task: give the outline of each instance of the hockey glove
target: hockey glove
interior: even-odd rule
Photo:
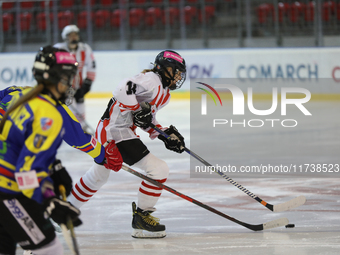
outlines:
[[[92,82],[93,81],[87,78],[86,78],[83,83],[81,88],[78,89],[74,95],[74,97],[77,103],[82,103],[84,102],[84,98],[85,94],[89,92],[91,88]]]
[[[103,165],[106,168],[114,171],[117,172],[121,169],[123,161],[122,157],[116,145],[114,140],[110,140],[112,141],[108,141],[104,144],[105,150],[105,157],[103,162],[97,164]]]
[[[82,222],[78,217],[80,214],[80,210],[72,205],[70,202],[64,201],[56,197],[51,197],[44,201],[43,205],[45,209],[45,213],[47,217],[51,217],[56,223],[61,224],[65,224],[65,226],[67,222],[67,218],[68,214],[70,216],[74,226],[78,226],[82,224]]]
[[[55,194],[59,197],[59,185],[63,185],[65,188],[66,192],[66,196],[67,196],[71,193],[72,187],[72,179],[68,173],[64,166],[62,166],[61,161],[58,159],[56,159],[53,163],[52,169],[50,173],[50,177],[52,178],[54,185],[54,190]]]
[[[158,135],[158,138],[164,142],[167,149],[174,151],[178,153],[182,153],[184,151],[185,147],[184,139],[183,137],[174,126],[171,125],[169,128],[164,131],[164,132],[170,136],[170,138],[167,138],[162,135]]]
[[[142,109],[133,113],[133,118],[134,124],[138,127],[144,128],[148,128],[152,121],[152,117],[153,118],[150,104],[146,103],[143,103],[143,105]]]

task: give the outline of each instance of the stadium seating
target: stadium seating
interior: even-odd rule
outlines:
[[[32,13],[30,12],[25,12],[20,14],[20,27],[21,31],[29,31],[31,27],[32,15]]]
[[[3,31],[6,32],[11,30],[13,22],[13,14],[9,13],[3,13],[2,17],[3,27]]]
[[[47,27],[46,20],[46,16],[45,12],[41,12],[36,15],[36,21],[37,29],[40,31],[45,31]],[[50,13],[50,22],[52,25],[53,19],[53,13]]]
[[[169,21],[170,25],[172,25],[176,22],[178,21],[179,17],[179,9],[175,7],[170,7],[164,11],[166,11],[170,12],[169,13]],[[165,25],[166,21],[165,13],[162,18],[163,25],[164,23]]]
[[[140,8],[131,8],[129,12],[129,23],[130,27],[136,27],[140,26],[143,22],[142,22],[144,18],[145,14],[144,10]]]
[[[13,2],[3,2],[2,5],[2,10],[5,11],[12,9],[15,7],[15,3]]]
[[[110,20],[110,12],[107,10],[98,10],[97,12],[96,10],[94,17],[94,21],[95,27],[100,28],[102,28],[106,26],[106,24],[109,24]]]
[[[77,21],[77,24],[80,29],[84,29],[87,28],[87,23],[88,13],[87,11],[83,11],[79,13]],[[93,22],[94,18],[94,14],[95,13],[91,12],[91,19]]]
[[[64,11],[58,12],[58,27],[59,29],[63,29],[66,26],[74,23],[74,15],[71,11],[67,10],[68,11]]]
[[[147,9],[145,15],[145,24],[148,26],[154,26],[156,23],[161,21],[163,15],[162,14],[162,10],[158,7],[151,7]]]
[[[69,8],[74,6],[75,4],[75,0],[61,0],[60,2],[60,6],[63,8]]]

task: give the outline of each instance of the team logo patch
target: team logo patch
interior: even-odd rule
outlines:
[[[94,147],[96,147],[97,143],[97,141],[93,136],[91,140],[91,145]]]
[[[34,139],[34,146],[39,149],[40,148],[41,148],[43,144],[47,138],[48,137],[38,134],[37,133]]]
[[[43,131],[46,131],[50,129],[53,123],[53,119],[47,118],[41,118],[40,123],[41,123],[41,127]]]

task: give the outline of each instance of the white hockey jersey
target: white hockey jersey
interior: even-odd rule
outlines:
[[[142,102],[146,102],[150,103],[153,116],[153,124],[163,129],[156,119],[156,112],[169,103],[171,97],[169,87],[163,88],[160,76],[153,72],[147,72],[145,73],[141,73],[133,77],[122,80],[113,93],[113,97],[110,102],[106,111],[99,123],[97,128],[96,135],[97,139],[103,144],[110,139],[114,139],[117,143],[121,141],[136,138],[138,137],[135,132],[136,126],[134,126],[132,113],[141,109],[140,104]],[[144,130],[149,133],[152,140],[158,136],[158,132],[150,128]]]
[[[79,89],[82,85],[84,77],[85,78],[87,78],[93,81],[95,80],[96,72],[96,68],[95,59],[91,48],[88,44],[80,42],[78,43],[78,47],[76,51],[73,51],[69,49],[66,42],[62,42],[64,43],[58,43],[54,45],[54,47],[59,48],[66,50],[70,52],[75,56],[78,63],[79,63],[78,70],[78,74],[75,78],[73,83],[73,87],[75,90]],[[84,74],[84,66],[86,70],[86,74]]]

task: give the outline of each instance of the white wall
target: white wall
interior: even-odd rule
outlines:
[[[183,86],[183,90],[188,90],[190,78],[235,78],[239,79],[248,78],[252,79],[261,78],[264,82],[269,81],[272,83],[277,81],[284,82],[291,85],[298,82],[318,84],[323,78],[328,78],[329,82],[333,83],[332,92],[340,93],[340,49],[336,48],[291,48],[279,49],[275,49],[224,49],[202,50],[179,50],[179,52],[186,60],[188,69],[187,74],[187,82]],[[145,68],[150,68],[153,61],[159,50],[155,51],[98,51],[94,52],[97,64],[97,77],[92,90],[94,92],[108,92],[112,91],[119,81],[125,78],[136,74]],[[32,76],[31,69],[34,59],[35,53],[2,53],[0,56],[0,90],[11,85],[34,85],[34,80]],[[319,92],[324,92],[321,88]]]

